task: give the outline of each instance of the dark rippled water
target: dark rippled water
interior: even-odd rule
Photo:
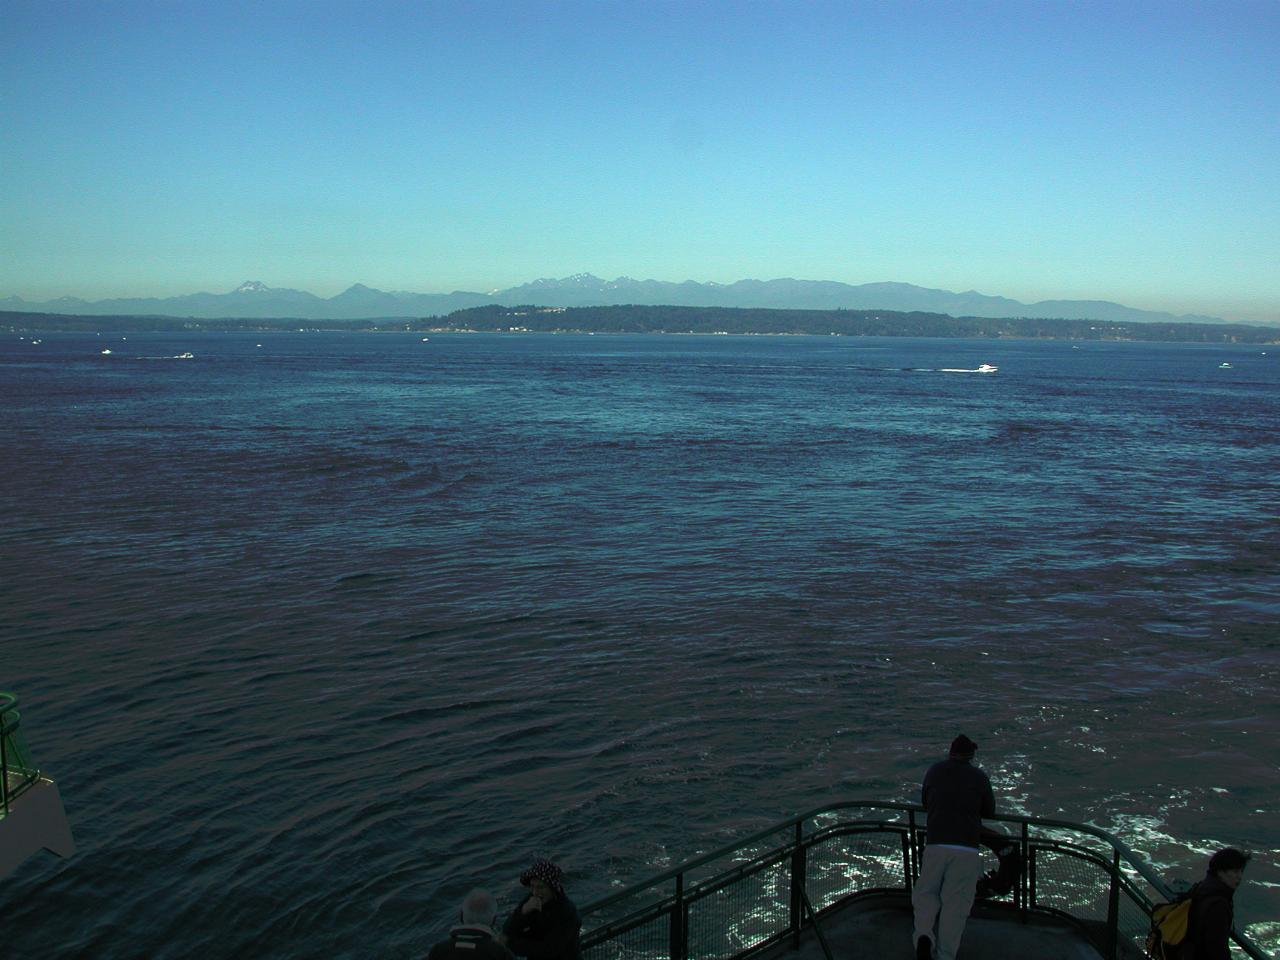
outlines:
[[[20,694],[30,749],[60,784],[80,850],[73,859],[34,858],[0,888],[6,946],[17,955],[108,958],[417,957],[443,932],[461,894],[481,883],[513,902],[515,873],[534,854],[562,860],[579,903],[793,811],[852,796],[912,799],[921,773],[960,728],[974,738],[1006,809],[1092,822],[1116,833],[1164,867],[1191,876],[1209,849],[1228,842],[1257,850],[1236,914],[1263,943],[1280,944],[1280,747],[1280,348],[803,338],[299,334],[4,337],[1,346],[0,687]],[[994,376],[935,372],[998,363]]]

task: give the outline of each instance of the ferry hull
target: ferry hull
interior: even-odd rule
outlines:
[[[8,816],[0,820],[0,878],[8,876],[24,861],[41,850],[47,850],[61,857],[68,857],[75,853],[75,847],[58,788],[52,780],[41,777],[11,802]]]

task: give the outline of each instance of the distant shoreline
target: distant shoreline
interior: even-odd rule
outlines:
[[[465,332],[618,334],[781,335],[907,337],[975,339],[1042,339],[1046,340],[1176,342],[1228,344],[1280,344],[1280,327],[1166,322],[1109,322],[1085,319],[999,318],[959,317],[936,313],[865,310],[791,310],[744,308],[654,306],[551,307],[490,305],[457,311],[446,316],[319,321],[300,318],[230,318],[212,319],[141,315],[74,315],[0,310],[0,328],[12,333],[41,332],[400,332],[429,333]]]

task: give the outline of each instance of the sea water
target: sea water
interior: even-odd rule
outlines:
[[[916,799],[920,777],[959,731],[975,739],[1003,810],[1092,823],[1113,832],[1173,877],[1197,878],[1210,850],[1229,843],[1258,852],[1237,900],[1237,920],[1273,950],[1280,942],[1280,747],[1280,348],[1162,344],[780,337],[271,333],[103,333],[0,337],[0,687],[19,694],[29,748],[59,783],[80,850],[66,862],[41,854],[0,888],[7,949],[69,958],[418,957],[446,930],[464,892],[482,884],[513,906],[518,872],[535,855],[558,859],[579,904],[802,809],[845,798]],[[989,363],[998,373],[942,373]]]

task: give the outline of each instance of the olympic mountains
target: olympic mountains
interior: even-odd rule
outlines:
[[[121,315],[202,318],[291,318],[313,320],[341,320],[441,316],[482,305],[568,307],[623,305],[653,305],[811,310],[853,310],[920,311],[962,317],[997,318],[1063,318],[1125,323],[1227,323],[1222,318],[1141,310],[1108,301],[1056,300],[1028,304],[1004,297],[984,295],[972,290],[961,293],[891,282],[850,285],[838,282],[788,279],[742,280],[729,284],[635,280],[624,276],[608,282],[586,273],[560,279],[541,279],[518,286],[486,293],[459,291],[443,294],[380,291],[358,283],[333,297],[322,298],[305,291],[270,287],[259,281],[250,281],[227,293],[198,293],[166,298],[132,298],[91,301],[70,297],[33,303],[13,296],[0,300],[0,310],[87,316]]]

